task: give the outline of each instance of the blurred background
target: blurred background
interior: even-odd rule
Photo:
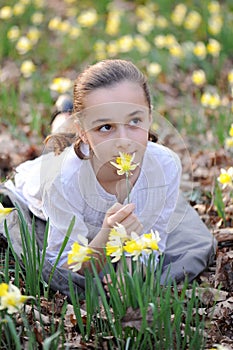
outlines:
[[[200,148],[221,149],[233,149],[233,141],[230,128],[232,122],[233,100],[233,1],[186,0],[182,2],[173,0],[117,1],[103,0],[99,1],[57,0],[0,0],[0,118],[1,134],[6,132],[13,137],[28,143],[40,144],[43,139],[49,132],[49,125],[55,102],[60,94],[66,93],[72,95],[73,80],[87,65],[106,58],[120,58],[132,60],[148,77],[155,112],[166,119],[188,143],[191,150]],[[159,132],[159,126],[156,119],[152,127]]]

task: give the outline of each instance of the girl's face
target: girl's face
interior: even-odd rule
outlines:
[[[127,81],[123,81],[112,86],[104,88],[99,88],[89,93],[85,99],[85,110],[83,111],[80,119],[79,132],[84,142],[89,144],[94,153],[93,162],[97,164],[101,167],[104,165],[114,168],[108,163],[118,157],[120,152],[135,153],[135,162],[141,162],[144,154],[147,143],[149,130],[151,122],[151,117],[146,99],[143,90],[139,84]]]

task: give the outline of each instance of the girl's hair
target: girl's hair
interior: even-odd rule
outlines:
[[[108,59],[99,62],[93,65],[87,67],[77,78],[74,83],[73,96],[73,114],[80,113],[85,107],[84,101],[87,94],[99,88],[103,88],[110,87],[114,85],[123,81],[128,81],[139,84],[144,91],[145,99],[148,105],[149,111],[150,113],[152,109],[151,104],[151,99],[146,77],[143,74],[132,62],[126,60],[116,59]],[[82,160],[87,158],[82,152],[80,148],[81,144],[80,138],[78,138],[74,144],[74,149],[76,153]],[[157,141],[157,136],[150,132],[149,139],[155,142]]]

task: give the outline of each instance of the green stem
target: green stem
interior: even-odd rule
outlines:
[[[129,179],[129,175],[127,171],[126,173],[126,183],[127,197],[127,202],[129,205],[130,201],[130,188]]]

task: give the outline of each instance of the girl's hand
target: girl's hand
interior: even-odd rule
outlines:
[[[119,203],[115,203],[106,213],[102,228],[106,229],[110,229],[115,225],[118,223],[122,224],[125,228],[128,234],[130,235],[132,231],[136,232],[139,236],[141,233],[143,228],[142,225],[135,214],[133,212],[135,208],[135,204],[131,203],[124,205]]]

